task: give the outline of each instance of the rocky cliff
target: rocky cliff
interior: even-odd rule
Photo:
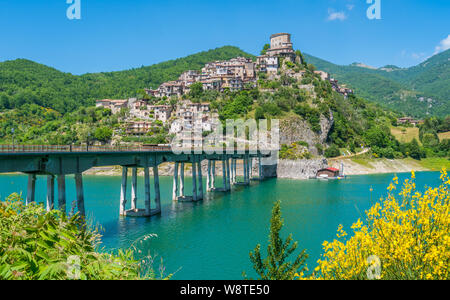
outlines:
[[[295,161],[289,160],[279,160],[277,170],[278,178],[301,179],[308,179],[311,177],[316,176],[317,171],[327,167],[328,163],[326,159],[312,159],[310,160],[299,160]]]
[[[303,141],[309,143],[309,152],[315,155],[319,154],[317,149],[315,145],[318,144],[325,146],[328,136],[334,123],[333,113],[330,110],[330,119],[327,118],[322,115],[320,121],[320,125],[321,129],[320,132],[315,132],[311,129],[311,125],[307,121],[303,119],[299,116],[293,115],[287,118],[280,121],[280,144],[285,144],[289,145],[296,142]]]

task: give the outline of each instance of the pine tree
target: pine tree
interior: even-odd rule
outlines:
[[[250,260],[252,261],[254,269],[260,278],[260,280],[293,280],[296,273],[300,273],[306,271],[305,263],[308,256],[304,250],[297,256],[294,262],[289,262],[285,260],[294,253],[298,246],[298,242],[292,243],[292,234],[290,234],[284,243],[280,236],[280,232],[284,224],[281,214],[281,202],[277,201],[274,205],[272,212],[269,239],[269,244],[267,248],[267,257],[263,260],[261,256],[261,245],[257,245],[253,252],[250,252]]]

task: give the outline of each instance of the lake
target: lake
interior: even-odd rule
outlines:
[[[308,261],[309,269],[314,269],[322,251],[321,246],[324,240],[333,240],[338,224],[343,224],[347,230],[374,202],[387,193],[386,189],[394,174],[351,176],[345,180],[333,181],[300,181],[280,179],[273,179],[262,182],[252,182],[251,187],[235,187],[232,193],[205,193],[205,200],[197,203],[172,203],[172,179],[168,177],[161,177],[162,215],[146,219],[119,218],[120,177],[92,176],[84,176],[84,182],[86,207],[88,218],[95,224],[99,224],[103,229],[103,242],[106,249],[128,248],[133,242],[146,235],[153,234],[158,235],[141,244],[136,243],[145,255],[149,250],[155,257],[155,268],[158,268],[162,256],[166,273],[175,273],[173,279],[242,279],[242,272],[253,275],[248,253],[259,243],[266,249],[269,230],[269,223],[273,202],[277,199],[282,200],[282,211],[285,222],[283,237],[292,232],[295,241],[299,241],[299,248],[306,249],[310,257]],[[27,177],[23,175],[1,175],[0,180],[0,196],[2,200],[11,193],[23,191],[25,197],[27,182]],[[433,172],[416,173],[417,187],[422,191],[426,185],[436,187],[440,184],[439,173]],[[36,198],[38,202],[44,202],[46,194],[46,177],[38,176],[36,187]],[[75,199],[75,185],[73,177],[67,177],[67,194],[68,208]],[[144,189],[143,178],[139,178],[138,206],[143,208]],[[191,179],[186,179],[186,191],[191,191]],[[399,174],[400,181],[410,177],[410,174]],[[220,177],[216,182],[221,183]]]

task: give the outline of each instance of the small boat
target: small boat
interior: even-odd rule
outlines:
[[[341,170],[335,168],[329,167],[318,171],[316,176],[315,179],[322,180],[339,180],[344,179],[346,178],[344,174],[344,167],[342,163],[341,168]]]
[[[323,180],[328,180],[331,178],[327,175],[323,174],[321,175],[316,177],[316,179]]]

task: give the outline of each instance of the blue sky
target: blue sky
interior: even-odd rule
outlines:
[[[69,20],[66,16],[68,5],[65,0],[0,0],[0,61],[22,58],[30,59],[56,68],[62,71],[78,74],[93,72],[121,70],[148,65],[225,45],[233,45],[254,54],[258,54],[263,45],[268,42],[270,34],[280,32],[292,32],[295,48],[338,64],[347,64],[359,62],[378,67],[393,64],[403,67],[415,65],[434,54],[450,47],[450,0],[381,0],[381,20],[369,20],[366,14],[369,4],[364,0],[224,0],[220,1],[208,0],[81,0],[81,20]]]

